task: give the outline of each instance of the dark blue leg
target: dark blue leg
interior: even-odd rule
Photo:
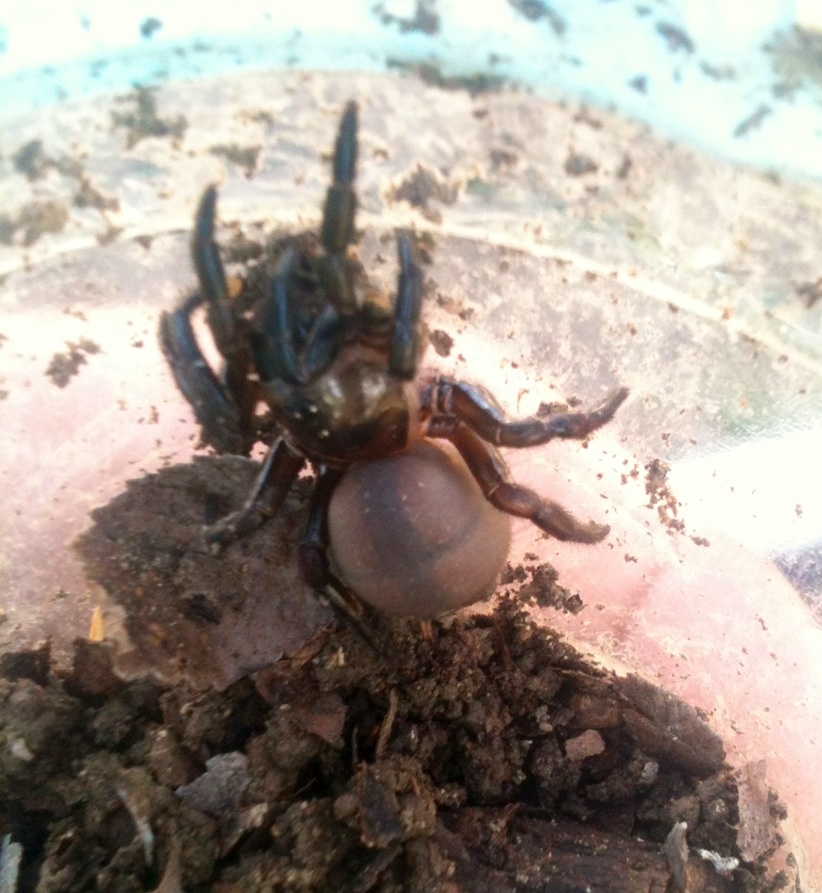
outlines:
[[[409,235],[405,233],[399,233],[397,239],[400,268],[398,281],[393,332],[389,355],[389,370],[393,375],[406,380],[412,379],[416,373],[421,341],[420,321],[422,301],[422,278],[420,269],[413,256],[413,251]]]
[[[356,173],[357,149],[357,104],[349,101],[342,116],[336,141],[333,163],[333,181],[327,192],[320,238],[327,252],[334,253],[342,253],[354,240],[354,221],[356,210],[356,196],[353,186]]]
[[[178,386],[193,408],[197,420],[202,427],[203,440],[219,452],[236,453],[246,453],[247,447],[241,429],[239,409],[233,398],[216,376],[206,361],[200,349],[191,326],[191,314],[202,302],[202,296],[196,292],[174,312],[162,314],[160,324],[160,343]]]
[[[355,241],[354,225],[357,205],[356,193],[353,186],[356,173],[357,151],[357,105],[353,102],[348,102],[341,119],[335,145],[332,183],[327,192],[320,234],[325,253],[318,259],[317,270],[320,281],[327,297],[341,315],[350,317],[356,313],[357,303],[351,280],[351,267],[347,257],[347,247]]]
[[[256,385],[249,380],[251,356],[246,334],[241,329],[242,321],[235,315],[217,245],[214,240],[214,223],[216,207],[216,188],[212,185],[205,190],[196,214],[192,246],[192,255],[201,290],[186,300],[175,312],[162,314],[160,328],[161,345],[181,390],[189,401],[203,430],[203,440],[219,452],[247,454],[253,442],[253,424],[257,398]],[[219,378],[208,365],[197,343],[191,324],[191,315],[200,305],[204,305],[208,324],[217,347],[224,360],[224,367]]]
[[[311,382],[326,369],[338,352],[342,334],[339,313],[333,304],[326,304],[313,321],[303,343],[295,345],[295,336],[301,334],[298,323],[299,307],[295,306],[301,297],[294,275],[299,256],[294,248],[289,248],[283,253],[272,282],[271,291],[259,320],[258,328],[251,333],[255,366],[263,382],[280,379],[295,385]]]

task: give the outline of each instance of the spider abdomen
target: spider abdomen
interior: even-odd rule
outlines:
[[[510,517],[491,506],[456,450],[444,442],[423,441],[412,448],[391,456],[351,465],[335,491],[329,510],[329,533],[333,559],[346,583],[366,602],[386,613],[433,617],[459,608],[491,595],[510,547]]]

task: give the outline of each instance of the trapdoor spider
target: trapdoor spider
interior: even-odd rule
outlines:
[[[342,115],[333,158],[333,179],[326,196],[318,247],[296,241],[282,253],[267,294],[252,300],[243,292],[231,298],[214,233],[216,188],[207,187],[196,214],[192,251],[200,288],[160,322],[161,345],[178,385],[193,407],[205,442],[219,452],[247,454],[258,436],[260,401],[266,403],[276,431],[256,482],[242,509],[209,529],[208,541],[222,545],[252,530],[276,512],[302,467],[309,461],[317,472],[298,558],[304,580],[369,638],[359,597],[384,611],[431,617],[488,595],[507,555],[509,514],[525,518],[555,538],[593,544],[607,536],[608,526],[579,522],[559,505],[514,482],[495,446],[532,447],[557,438],[584,438],[610,420],[629,392],[619,387],[595,410],[508,422],[491,396],[474,386],[444,377],[416,378],[422,343],[422,280],[411,233],[397,234],[399,274],[393,309],[363,296],[361,270],[348,249],[355,242],[357,106],[351,101]],[[407,493],[423,491],[433,497],[452,486],[433,535],[425,532],[424,519],[408,518]],[[201,304],[224,365],[218,377],[206,361],[193,331],[192,314]],[[445,565],[442,551],[455,548],[442,528],[464,526],[465,515],[476,519],[481,538],[470,539],[463,561]],[[357,573],[358,551],[387,566],[386,577],[373,583]],[[431,568],[417,579],[388,582],[393,564]],[[448,441],[454,449],[446,456],[431,441]],[[364,541],[370,530],[379,532],[379,544]],[[359,524],[366,513],[371,527]],[[410,487],[398,486],[407,476]]]

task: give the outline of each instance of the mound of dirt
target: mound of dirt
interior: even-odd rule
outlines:
[[[329,629],[327,616],[290,583],[279,589],[275,572],[294,552],[296,503],[279,520],[216,557],[205,552],[196,533],[205,514],[228,511],[250,469],[240,460],[207,460],[144,478],[95,514],[95,526],[79,543],[92,577],[104,585],[147,672],[156,663],[154,678],[122,679],[121,655],[110,643],[77,640],[73,668],[60,676],[50,664],[48,649],[3,655],[0,666],[0,831],[22,847],[18,892],[171,891],[520,891],[761,891],[778,889],[782,879],[767,877],[766,850],[756,862],[746,861],[738,781],[725,764],[722,744],[694,709],[635,677],[620,679],[590,664],[558,637],[531,622],[521,600],[504,595],[489,616],[457,615],[424,628],[412,621],[381,622],[378,654],[347,628]],[[766,839],[777,843],[780,805],[765,801]],[[268,627],[253,638],[243,632],[253,627],[263,606]],[[264,631],[277,653],[263,660],[257,645]],[[238,657],[237,639],[251,638],[251,648]]]

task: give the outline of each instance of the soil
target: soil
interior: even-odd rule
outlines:
[[[523,599],[504,589],[490,614],[459,614],[430,624],[375,619],[376,652],[305,592],[292,566],[303,515],[305,481],[273,522],[215,557],[201,545],[201,525],[239,504],[256,466],[238,458],[208,458],[132,481],[125,493],[94,513],[94,527],[77,543],[91,577],[106,589],[105,642],[77,640],[72,668],[58,670],[47,648],[0,657],[0,833],[23,848],[17,891],[213,891],[221,893],[244,891],[763,891],[783,888],[785,877],[767,875],[766,858],[779,841],[780,804],[764,788],[755,807],[740,795],[741,780],[726,766],[721,742],[696,710],[636,677],[619,678],[591,664],[551,631],[533,625]],[[522,573],[510,568],[506,581],[522,580]]]

